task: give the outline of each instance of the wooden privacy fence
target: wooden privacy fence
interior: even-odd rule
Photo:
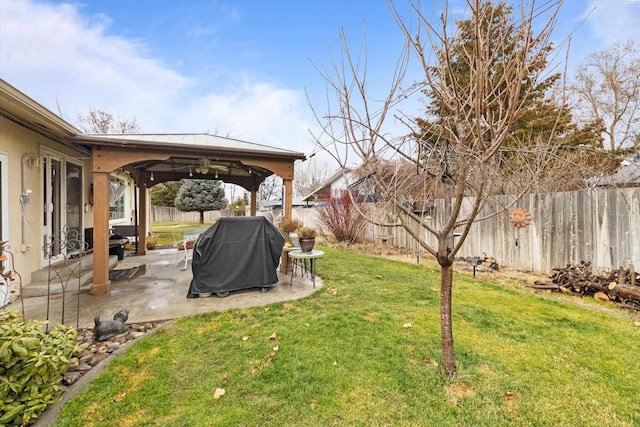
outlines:
[[[584,191],[526,195],[517,202],[511,196],[501,196],[496,204],[485,206],[478,218],[489,217],[484,220],[474,223],[458,255],[462,258],[485,255],[496,258],[499,265],[526,271],[549,272],[555,267],[563,267],[569,264],[577,264],[583,261],[591,263],[594,274],[633,264],[637,270],[640,266],[640,187],[618,189],[601,189]],[[402,227],[395,227],[390,231],[396,245],[415,250],[417,244]],[[531,224],[518,229],[510,222],[509,215],[516,207],[525,208],[531,215]],[[429,221],[438,228],[443,222],[444,205],[442,200],[437,200]],[[462,217],[471,209],[471,200],[467,199],[463,205]],[[436,240],[423,231],[423,238],[434,245]]]
[[[199,212],[183,212],[173,207],[152,206],[152,222],[167,222],[171,221],[176,222],[197,222],[200,220],[200,216]],[[227,209],[223,210],[209,211],[204,212],[204,222],[214,222],[221,217],[238,216],[248,215],[248,212],[239,212]],[[258,213],[258,215],[265,216],[271,215],[268,213]]]
[[[618,189],[601,189],[582,191],[526,195],[516,202],[513,196],[500,196],[496,203],[486,205],[477,217],[486,219],[475,222],[459,253],[458,257],[493,256],[499,265],[525,271],[548,273],[554,268],[589,261],[595,274],[633,264],[636,271],[640,270],[640,187]],[[414,254],[418,246],[414,239],[400,226],[377,226],[369,225],[365,240],[404,248]],[[198,212],[183,213],[171,208],[153,207],[154,221],[199,221]],[[293,211],[294,218],[300,219],[307,225],[322,229],[316,209],[298,208]],[[516,207],[525,208],[531,215],[531,223],[525,227],[515,228],[508,216]],[[438,228],[443,222],[444,202],[436,199],[430,216],[425,219]],[[393,216],[378,209],[374,215],[388,224]],[[226,214],[223,212],[205,212],[205,220],[212,221]],[[471,198],[464,201],[461,218],[471,209]],[[423,230],[422,235],[424,240],[435,246],[435,239]],[[258,213],[266,216],[273,221],[276,215],[269,212]]]

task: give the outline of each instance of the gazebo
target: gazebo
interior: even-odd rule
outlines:
[[[148,200],[148,188],[156,184],[169,181],[177,181],[184,178],[213,179],[238,185],[251,193],[250,213],[254,217],[256,213],[256,196],[259,185],[268,177],[275,174],[281,177],[285,188],[284,217],[290,219],[292,206],[292,182],[294,178],[294,161],[306,159],[303,153],[276,148],[235,139],[206,134],[79,134],[70,138],[71,143],[87,148],[91,153],[93,178],[94,242],[93,280],[90,290],[91,294],[101,294],[110,292],[109,267],[109,177],[112,172],[119,170],[127,171],[134,181],[140,194],[137,211],[139,239],[137,247],[140,255],[146,252],[146,237],[150,228],[147,222]]]

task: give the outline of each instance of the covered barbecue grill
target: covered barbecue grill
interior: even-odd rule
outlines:
[[[194,248],[192,264],[193,277],[186,297],[193,298],[214,293],[220,297],[227,296],[231,291],[261,287],[263,292],[278,281],[277,270],[279,260],[285,240],[280,231],[264,217],[226,217],[218,219],[216,223],[198,237]]]

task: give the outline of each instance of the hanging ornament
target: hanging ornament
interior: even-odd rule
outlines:
[[[520,228],[524,227],[530,224],[531,220],[531,216],[529,212],[522,208],[516,208],[510,213],[509,218],[511,222],[515,227]]]

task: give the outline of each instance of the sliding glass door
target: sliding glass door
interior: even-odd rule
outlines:
[[[67,247],[60,244],[60,240],[70,238],[83,240],[82,207],[82,166],[52,154],[44,154],[42,163],[43,177],[43,215],[42,232],[44,248],[43,253],[43,263],[47,264],[49,256],[67,255]],[[68,250],[74,250],[77,248],[69,248]]]

